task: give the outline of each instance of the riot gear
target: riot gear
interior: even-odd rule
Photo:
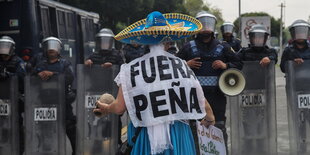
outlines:
[[[251,29],[249,31],[249,38],[251,46],[257,47],[261,47],[265,46],[265,44],[269,35],[269,34],[264,26],[260,24],[257,24],[253,25]]]
[[[220,28],[222,33],[223,34],[227,33],[231,33],[232,34],[233,33],[234,25],[233,24],[229,22],[226,22],[222,24]]]
[[[46,52],[50,50],[53,50],[58,52],[59,54],[61,49],[62,43],[58,38],[53,37],[49,37],[44,39],[43,38],[42,45],[45,53]]]
[[[7,36],[2,36],[0,39],[0,54],[5,55],[10,55],[10,56],[14,54],[15,47],[15,43],[13,39],[11,37]]]
[[[110,50],[115,47],[114,42],[114,36],[115,36],[113,32],[111,32],[113,31],[107,28],[102,28],[104,29],[101,29],[99,33],[96,34],[96,50],[99,51],[106,50]]]
[[[289,28],[290,33],[293,40],[297,40],[299,39],[304,40],[308,39],[310,27],[310,24],[303,20],[297,20],[292,23],[292,24]]]
[[[215,16],[205,11],[201,11],[197,13],[196,18],[201,22],[203,27],[202,30],[202,31],[206,31],[206,30],[210,31],[215,32],[215,28],[217,20]]]

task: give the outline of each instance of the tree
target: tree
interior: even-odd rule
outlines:
[[[222,20],[222,16],[221,12],[218,8],[214,8],[210,9],[208,4],[205,3],[201,0],[139,0],[80,0],[59,0],[66,4],[74,6],[85,10],[94,12],[99,13],[100,17],[101,26],[106,27],[112,29],[116,33],[120,31],[131,24],[146,17],[149,12],[155,11],[159,11],[163,13],[174,12],[182,13],[192,15],[190,16],[195,16],[198,11],[205,10],[210,12],[218,18],[218,22]]]

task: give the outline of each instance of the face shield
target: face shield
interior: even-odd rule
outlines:
[[[295,26],[297,27],[292,27],[290,30],[291,35],[293,40],[307,40],[309,36],[309,27],[307,26]]]
[[[97,37],[96,40],[96,47],[97,51],[106,50],[111,50],[114,46],[114,39],[113,37],[103,36],[101,37]]]
[[[0,40],[0,54],[3,55],[11,55],[14,49],[14,44],[10,42],[3,41],[2,43]]]
[[[202,24],[203,27],[202,27],[201,31],[210,31],[215,32],[216,23],[216,19],[212,17],[206,16],[201,16],[203,17],[199,17],[198,19]]]
[[[250,44],[255,47],[261,47],[265,46],[265,45],[267,38],[268,35],[266,33],[256,32],[252,32],[254,33],[249,33]]]
[[[231,33],[232,35],[234,27],[233,25],[223,25],[221,28],[221,30],[223,34],[227,33]]]
[[[59,54],[61,49],[61,44],[56,40],[48,40],[43,43],[43,47],[46,52],[50,50],[53,50],[58,52]]]

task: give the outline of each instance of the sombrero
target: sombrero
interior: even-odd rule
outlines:
[[[146,44],[148,45],[153,44],[157,44],[163,42],[173,41],[182,39],[197,34],[202,27],[201,23],[193,17],[187,15],[176,13],[172,13],[162,14],[158,11],[154,11],[147,16],[147,18],[134,23],[123,30],[115,36],[115,39],[124,43],[133,44]]]

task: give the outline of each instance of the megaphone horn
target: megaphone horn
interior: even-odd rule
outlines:
[[[219,87],[221,91],[225,94],[229,96],[235,96],[239,94],[244,90],[245,86],[246,83],[245,78],[243,74],[240,70],[232,68],[223,72],[220,77],[218,83],[219,81]]]

